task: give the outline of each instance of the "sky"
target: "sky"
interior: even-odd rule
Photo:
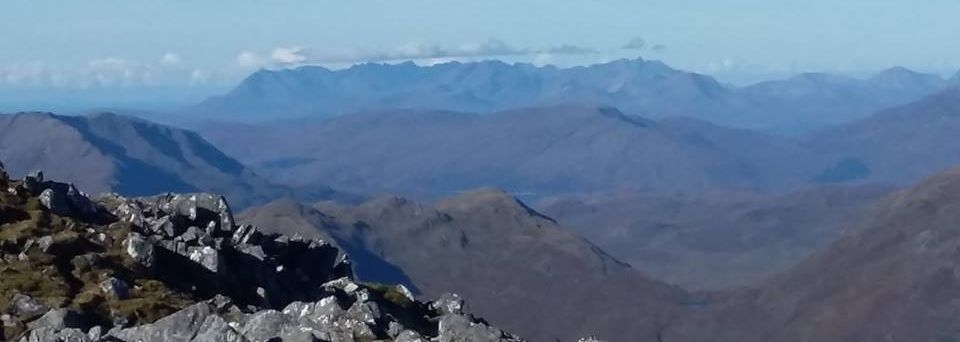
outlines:
[[[565,66],[599,63],[619,58],[657,59],[677,68],[709,74],[727,82],[746,83],[808,71],[823,71],[859,75],[896,65],[947,75],[960,69],[960,0],[561,0],[494,0],[472,1],[448,0],[115,0],[3,0],[0,7],[0,98],[40,91],[57,94],[100,89],[160,89],[187,98],[227,88],[258,68],[282,68],[313,63],[336,68],[366,61],[396,61],[412,59],[423,65],[451,60],[498,59]]]

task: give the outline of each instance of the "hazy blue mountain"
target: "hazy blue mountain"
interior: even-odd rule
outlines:
[[[577,103],[617,107],[625,113],[653,118],[682,116],[698,118],[729,126],[793,133],[803,132],[856,119],[883,108],[910,102],[943,89],[948,83],[938,76],[919,73],[900,67],[890,68],[868,79],[860,79],[827,74],[803,74],[790,79],[765,82],[741,88],[725,86],[708,76],[674,69],[658,61],[635,59],[568,68],[488,61],[465,63],[453,62],[421,67],[410,62],[395,65],[367,63],[340,70],[332,70],[317,66],[307,66],[286,70],[261,70],[251,75],[228,93],[213,97],[188,110],[190,117],[250,122],[277,119],[326,117],[370,109],[426,109],[486,113],[526,107]]]
[[[257,175],[236,160],[229,157],[194,132],[173,128],[130,117],[111,114],[99,114],[87,116],[62,116],[46,113],[23,113],[11,115],[0,115],[0,156],[4,161],[9,172],[19,176],[37,170],[43,170],[48,176],[77,184],[81,190],[91,193],[115,191],[125,195],[148,195],[163,192],[183,192],[204,191],[224,194],[240,207],[294,194],[290,189],[276,186]],[[326,186],[299,189],[298,195],[305,199],[333,198],[341,195]]]
[[[958,72],[952,77],[948,80],[950,86],[960,86],[960,72]]]
[[[644,191],[696,190],[715,187],[767,189],[784,187],[809,180],[825,166],[802,146],[790,140],[742,130],[726,128],[692,119],[674,119],[655,121],[625,114],[611,107],[579,106],[558,106],[513,110],[484,115],[449,112],[408,110],[370,111],[320,120],[275,124],[243,125],[217,125],[201,130],[209,139],[229,153],[273,178],[294,184],[325,183],[340,189],[362,193],[388,192],[428,198],[447,195],[478,187],[495,186],[515,192],[545,195],[553,193],[603,191],[617,189]]]
[[[844,159],[846,164],[858,168],[859,180],[896,182],[903,184],[913,182],[951,167],[960,164],[960,124],[960,88],[952,88],[913,103],[881,111],[867,118],[816,134],[808,138],[810,145],[827,154],[833,154]]]
[[[750,110],[777,117],[784,121],[778,123],[782,131],[794,133],[829,125],[846,123],[869,115],[878,110],[911,102],[943,90],[947,85],[947,81],[936,75],[919,73],[900,67],[895,67],[879,73],[867,79],[863,79],[820,73],[806,73],[789,79],[763,82],[740,89],[737,92],[756,106]]]
[[[201,115],[235,119],[261,119],[328,116],[365,109],[408,108],[477,112],[483,113],[513,108],[574,102],[603,104],[618,107],[631,114],[658,117],[678,115],[722,118],[731,114],[730,92],[715,80],[707,76],[676,70],[659,61],[623,60],[583,67],[559,68],[551,66],[539,67],[528,64],[509,64],[498,61],[488,61],[468,63],[451,62],[429,66],[418,66],[410,62],[393,65],[367,63],[336,71],[316,66],[306,66],[291,70],[268,71],[262,70],[254,73],[227,94],[210,98],[191,111]]]

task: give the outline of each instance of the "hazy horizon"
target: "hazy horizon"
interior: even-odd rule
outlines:
[[[57,99],[64,90],[127,89],[140,104],[152,96],[131,91],[164,88],[183,95],[165,97],[161,102],[176,103],[188,102],[229,88],[257,69],[320,65],[337,69],[357,63],[412,60],[421,64],[492,59],[564,66],[595,64],[622,58],[658,59],[675,68],[710,75],[725,83],[741,85],[808,72],[827,72],[860,77],[895,65],[948,77],[960,69],[960,48],[950,33],[960,31],[960,24],[949,15],[960,12],[960,3],[943,0],[921,2],[848,0],[803,2],[739,0],[720,3],[707,1],[573,1],[560,4],[535,1],[520,3],[496,1],[479,3],[435,0],[415,2],[367,1],[335,4],[328,1],[284,1],[264,7],[253,1],[223,3],[174,1],[141,3],[102,0],[68,3],[45,1],[9,1],[0,6],[0,45],[0,89],[8,94],[15,91],[40,99]],[[93,96],[79,96],[78,102],[107,105]]]

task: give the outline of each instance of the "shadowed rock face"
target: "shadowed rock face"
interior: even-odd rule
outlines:
[[[838,241],[792,270],[770,281],[757,285],[756,289],[730,295],[726,303],[716,305],[674,326],[665,337],[666,341],[945,341],[954,340],[959,327],[956,317],[960,311],[960,293],[957,286],[957,252],[960,247],[960,210],[960,170],[953,170],[931,178],[912,188],[895,194],[879,203]]]
[[[382,198],[354,207],[345,207],[323,202],[312,209],[289,202],[279,202],[252,209],[240,215],[240,220],[280,231],[288,229],[282,222],[296,222],[316,230],[313,235],[330,236],[348,251],[361,251],[399,268],[414,286],[427,297],[434,297],[453,288],[470,302],[470,308],[495,323],[536,341],[568,340],[593,334],[614,340],[654,340],[661,329],[667,325],[686,299],[682,291],[649,279],[561,227],[553,220],[538,213],[504,192],[496,190],[480,190],[449,198],[430,206],[395,197]],[[361,279],[380,268],[381,264],[358,262],[354,265]]]
[[[15,175],[22,175],[35,170],[45,170],[50,177],[75,183],[79,189],[92,193],[113,191],[130,196],[151,195],[166,192],[184,192],[207,191],[224,194],[235,201],[241,207],[279,197],[292,195],[291,191],[270,184],[233,159],[225,155],[193,132],[168,127],[129,117],[107,114],[79,117],[60,116],[51,114],[28,113],[12,115],[0,115],[0,156],[6,160],[9,171]],[[338,194],[328,188],[318,187],[300,192],[301,198],[336,198]]]
[[[19,180],[9,179],[0,166],[0,214],[0,306],[2,321],[0,336],[7,341],[265,341],[269,340],[386,341],[523,341],[464,312],[462,299],[456,295],[444,295],[429,303],[417,302],[409,290],[401,286],[355,283],[347,257],[336,248],[320,239],[261,233],[256,227],[236,225],[230,209],[223,197],[206,194],[167,195],[143,198],[126,198],[110,194],[92,201],[69,184],[51,182],[38,173]]]

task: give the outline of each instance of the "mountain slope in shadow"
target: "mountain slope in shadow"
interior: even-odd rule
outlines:
[[[7,162],[8,169],[12,174],[21,175],[37,170],[43,170],[51,177],[75,183],[80,189],[89,193],[116,192],[131,196],[151,195],[163,192],[188,192],[205,191],[222,193],[242,207],[293,194],[292,190],[271,184],[234,159],[229,157],[193,132],[161,125],[130,117],[106,113],[87,116],[63,116],[46,113],[22,113],[11,115],[0,115],[0,154]],[[338,198],[339,194],[329,187],[302,188],[298,195],[305,199]]]
[[[655,121],[627,115],[611,107],[569,105],[522,109],[485,115],[434,111],[398,110],[363,112],[317,121],[252,125],[216,125],[200,130],[204,135],[226,151],[270,177],[294,184],[326,183],[339,189],[361,193],[396,193],[417,198],[437,198],[480,187],[491,186],[539,196],[556,193],[619,190],[657,191],[698,190],[710,188],[745,188],[766,189],[787,188],[807,181],[826,165],[804,147],[788,139],[753,132],[722,127],[693,119],[674,119]],[[250,139],[254,136],[273,142],[265,145]]]
[[[323,202],[314,208],[295,207],[288,204],[273,204],[249,210],[239,216],[240,220],[275,228],[290,227],[289,220],[301,223],[299,233],[329,235],[349,250],[358,248],[402,269],[422,294],[431,298],[447,291],[456,291],[471,302],[471,310],[507,327],[534,341],[568,340],[594,333],[612,340],[655,340],[657,335],[682,307],[687,298],[683,291],[650,279],[560,226],[553,220],[536,212],[509,195],[498,190],[486,189],[462,194],[430,206],[395,197],[380,198],[352,208]],[[371,265],[355,259],[361,279]]]
[[[960,311],[957,252],[960,248],[960,210],[960,170],[954,169],[933,177],[910,189],[899,192],[883,200],[833,244],[793,269],[753,289],[731,295],[727,302],[716,305],[672,326],[664,340],[672,341],[955,341],[960,325],[956,319]]]

